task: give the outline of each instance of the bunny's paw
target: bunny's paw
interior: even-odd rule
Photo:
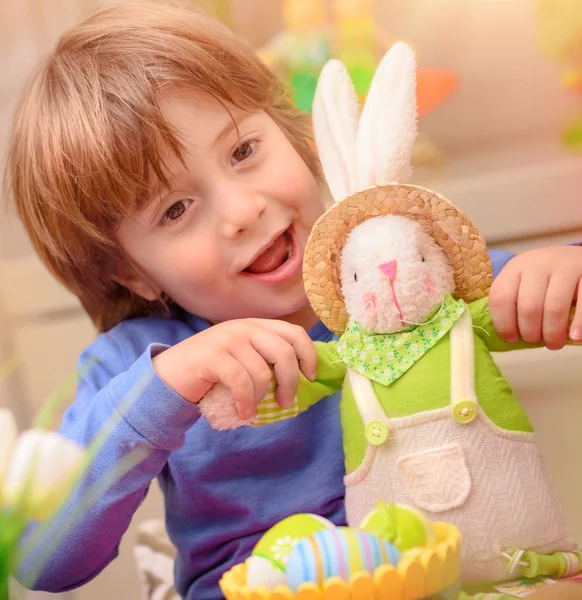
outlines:
[[[237,412],[234,398],[229,389],[222,385],[216,384],[200,401],[198,405],[202,416],[204,417],[213,429],[223,430],[234,429],[249,425],[250,421],[241,420]]]

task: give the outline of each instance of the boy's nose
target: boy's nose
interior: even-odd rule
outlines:
[[[379,269],[391,280],[389,281],[394,281],[396,276],[397,266],[397,260],[393,260],[388,262],[380,264]]]
[[[234,239],[238,237],[247,230],[253,228],[265,213],[267,201],[263,196],[243,191],[238,190],[239,194],[233,194],[229,196],[223,195],[217,199],[217,203],[220,207],[221,225],[223,234],[230,239]]]

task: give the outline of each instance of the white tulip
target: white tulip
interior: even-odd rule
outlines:
[[[25,517],[41,521],[48,519],[57,510],[72,488],[81,466],[87,456],[87,452],[83,447],[53,431],[34,429],[23,432],[17,439],[13,447],[12,456],[4,479],[3,494],[5,503],[18,509]]]
[[[15,420],[11,412],[7,409],[0,409],[0,507],[2,503],[2,485],[9,463],[12,454],[12,450],[17,437],[17,428]]]

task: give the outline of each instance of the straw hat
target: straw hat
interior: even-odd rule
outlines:
[[[390,50],[379,66],[360,117],[351,82],[344,66],[338,61],[330,61],[321,73],[313,108],[314,130],[324,172],[334,199],[341,199],[318,219],[307,243],[304,260],[304,279],[307,295],[314,310],[327,327],[338,335],[344,331],[348,318],[341,289],[341,253],[348,234],[357,226],[369,218],[386,215],[398,215],[414,220],[421,224],[441,248],[453,266],[457,297],[469,302],[486,296],[492,280],[492,268],[485,242],[478,230],[460,210],[449,201],[435,192],[421,187],[404,183],[411,175],[410,159],[416,131],[415,78],[416,67],[412,50],[400,42]]]
[[[486,296],[492,280],[492,268],[485,242],[479,232],[464,214],[445,198],[430,190],[415,185],[393,184],[369,189],[358,193],[337,204],[321,216],[315,225],[306,246],[303,273],[306,292],[314,310],[327,327],[338,335],[344,331],[348,318],[341,289],[340,277],[341,269],[341,251],[348,235],[355,227],[369,218],[389,214],[403,216],[418,222],[426,229],[445,253],[454,270],[457,297],[469,302]]]

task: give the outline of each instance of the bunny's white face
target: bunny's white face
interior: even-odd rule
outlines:
[[[388,215],[369,219],[352,230],[343,248],[341,269],[342,289],[348,314],[355,319],[366,330],[378,333],[393,333],[407,328],[414,323],[423,323],[441,304],[445,295],[455,291],[453,270],[445,255],[430,235],[417,222],[398,216]]]

